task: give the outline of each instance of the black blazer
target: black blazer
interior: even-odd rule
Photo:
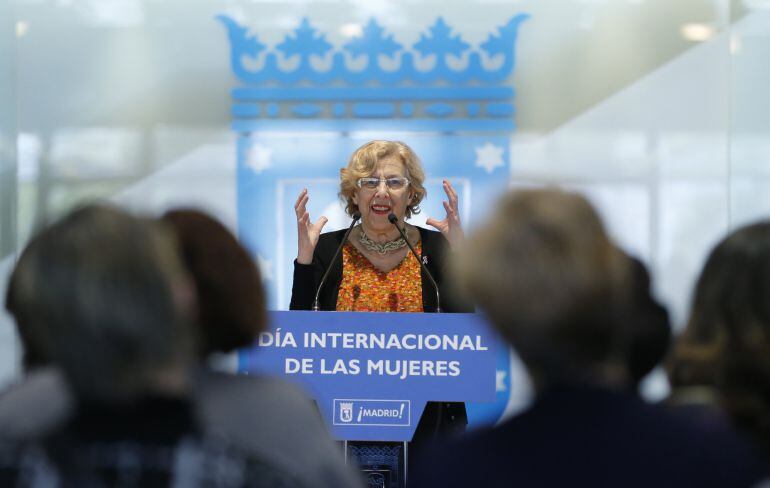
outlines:
[[[319,296],[319,304],[322,311],[334,311],[336,307],[337,297],[342,278],[342,261],[341,252],[333,264],[331,261],[344,236],[345,229],[321,235],[315,250],[312,263],[305,265],[294,262],[294,273],[290,310],[310,310],[320,281],[327,267],[331,266],[330,274]],[[422,244],[422,259],[438,285],[441,299],[442,312],[474,312],[473,307],[458,301],[445,284],[444,262],[449,253],[448,243],[441,233],[418,227]],[[467,413],[463,402],[429,402],[421,418],[413,439],[413,448],[417,448],[437,435],[463,430],[467,422]],[[434,288],[424,271],[421,272],[423,307],[424,312],[436,312],[436,296]]]

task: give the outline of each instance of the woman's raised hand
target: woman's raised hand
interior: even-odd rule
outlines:
[[[448,202],[446,201],[442,202],[446,212],[446,217],[440,221],[432,218],[426,219],[426,224],[432,226],[442,233],[449,243],[453,248],[460,244],[464,239],[464,233],[461,225],[459,213],[458,198],[457,194],[448,181],[444,179],[443,184],[443,188],[448,198]]]
[[[309,200],[308,190],[304,188],[296,200],[294,208],[297,220],[298,230],[298,247],[297,262],[300,264],[311,264],[315,248],[322,230],[328,220],[325,216],[321,216],[315,224],[311,222],[309,214],[306,209],[306,205]]]

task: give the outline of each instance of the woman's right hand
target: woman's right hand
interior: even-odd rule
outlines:
[[[297,220],[298,230],[298,247],[297,262],[300,264],[311,264],[315,248],[322,230],[328,220],[325,216],[321,216],[315,224],[311,222],[309,214],[306,209],[306,205],[309,200],[308,190],[304,188],[298,197],[294,207]]]

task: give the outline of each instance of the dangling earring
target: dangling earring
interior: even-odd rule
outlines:
[[[414,214],[418,214],[420,213],[420,209],[419,202],[417,202],[418,199],[416,194],[413,194],[410,200],[409,208],[410,206],[411,208],[411,213]]]

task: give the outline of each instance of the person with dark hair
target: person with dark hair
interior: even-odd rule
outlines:
[[[305,486],[286,471],[256,457],[242,454],[229,445],[200,433],[191,398],[194,342],[190,321],[196,297],[187,274],[178,257],[172,235],[156,222],[135,218],[115,208],[95,204],[76,210],[35,236],[23,252],[11,276],[6,303],[34,357],[59,369],[76,401],[70,416],[48,432],[41,432],[38,443],[0,443],[0,485],[7,486],[215,486],[294,487]]]
[[[55,363],[62,369],[75,394],[83,401],[93,400],[102,403],[115,403],[127,398],[141,397],[148,389],[162,389],[160,383],[171,391],[184,385],[186,368],[192,355],[193,342],[188,325],[194,299],[187,274],[177,256],[172,237],[151,222],[138,219],[112,207],[92,205],[77,210],[35,236],[24,250],[10,277],[5,306],[16,320],[20,336],[24,338],[25,353],[34,358],[33,364]]]
[[[555,189],[522,190],[505,196],[490,219],[469,240],[457,263],[458,280],[522,359],[535,385],[535,401],[529,409],[496,427],[475,432],[450,445],[438,447],[421,460],[412,487],[590,486],[595,487],[749,487],[765,473],[751,448],[732,432],[706,432],[668,412],[663,406],[644,403],[633,391],[629,368],[629,345],[635,341],[636,325],[626,323],[630,310],[639,306],[634,291],[631,260],[611,242],[594,208],[580,195]]]
[[[770,222],[764,221],[735,230],[714,247],[707,259],[695,286],[690,315],[685,330],[676,342],[667,365],[672,391],[669,403],[688,415],[697,417],[704,425],[715,428],[725,422],[731,422],[756,441],[770,461]]]
[[[333,442],[311,400],[296,388],[285,382],[265,377],[227,374],[203,367],[195,378],[195,400],[206,430],[217,434],[291,472],[308,486],[338,488],[360,486],[361,482],[355,472],[344,464],[343,453]],[[196,288],[198,299],[197,325],[200,333],[198,355],[202,363],[213,354],[229,353],[239,348],[251,346],[259,333],[267,327],[264,290],[259,270],[247,251],[223,224],[206,214],[193,209],[175,209],[160,218],[173,229],[177,236],[180,253]]]
[[[630,261],[629,280],[630,289],[628,306],[620,320],[623,327],[627,330],[628,338],[626,346],[627,367],[630,381],[634,389],[638,388],[640,382],[656,367],[662,363],[669,349],[671,338],[671,330],[668,311],[655,298],[652,293],[649,273],[645,265],[639,260],[633,257],[629,257]]]
[[[248,252],[222,223],[202,211],[182,208],[168,211],[160,219],[174,231],[182,260],[193,281],[198,296],[197,320],[199,336],[198,356],[205,357],[212,353],[227,353],[252,344],[258,333],[264,330],[267,323],[265,294],[259,270]]]

